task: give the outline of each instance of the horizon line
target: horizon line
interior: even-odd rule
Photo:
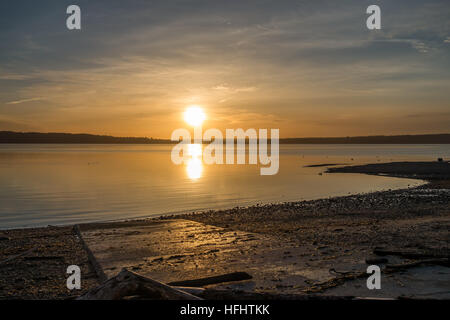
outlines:
[[[99,141],[94,139],[110,139],[105,143],[143,143],[147,142],[160,143],[177,143],[181,140],[172,140],[169,138],[161,138],[129,136],[116,136],[104,134],[80,133],[56,132],[39,132],[31,131],[27,132],[21,131],[0,131],[0,143],[28,143],[35,143],[40,141],[43,143],[56,143],[59,141],[62,143],[76,143],[76,138],[89,138],[94,140],[80,139],[80,143],[94,143]],[[450,143],[450,133],[421,133],[419,134],[407,134],[385,135],[350,136],[322,137],[299,137],[279,138],[279,142],[292,142],[301,141],[310,143],[314,141],[325,142],[326,139],[330,142],[344,142],[346,141],[355,143],[362,139],[371,140],[370,143],[379,142],[384,142],[375,139],[380,139],[385,140],[384,143],[389,142],[401,143],[399,142],[412,143],[409,141],[405,141],[402,139],[412,139],[425,138],[424,143],[433,143],[426,138],[444,138],[444,141],[436,142],[435,143]],[[208,143],[215,140],[203,140],[203,143]],[[64,141],[64,138],[73,138],[68,141]],[[247,136],[245,141],[250,141]],[[267,140],[271,140],[269,137]],[[256,140],[259,141],[258,137]]]

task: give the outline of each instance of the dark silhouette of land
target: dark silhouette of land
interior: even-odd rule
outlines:
[[[292,138],[280,139],[280,143],[287,144],[450,144],[450,134],[423,134],[419,135],[396,135],[386,136],[382,135],[374,136],[339,137],[335,137],[313,138],[315,137],[307,138]]]
[[[56,143],[65,144],[172,144],[177,142],[166,139],[156,139],[144,137],[118,137],[103,135],[82,134],[60,133],[15,132],[9,131],[0,131],[0,143],[32,143],[49,144]],[[424,134],[422,135],[406,135],[384,136],[369,136],[347,137],[333,137],[289,138],[280,139],[280,144],[450,144],[450,134]]]
[[[27,143],[50,144],[159,144],[173,143],[172,141],[163,139],[155,139],[144,137],[118,137],[103,135],[82,134],[60,133],[48,133],[26,132],[22,132],[0,131],[0,143]]]
[[[450,163],[447,161],[440,160],[442,161],[424,162],[402,162],[382,163],[361,165],[340,167],[338,168],[328,168],[326,172],[333,173],[362,173],[376,175],[386,175],[394,177],[402,177],[427,180],[431,181],[440,180],[445,180],[450,181]]]

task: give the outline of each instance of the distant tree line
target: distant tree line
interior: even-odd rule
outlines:
[[[82,134],[60,133],[17,132],[7,131],[0,131],[0,143],[36,143],[49,144],[53,143],[70,144],[172,144],[177,142],[166,139],[156,139],[144,137],[117,137],[105,135]],[[450,144],[450,134],[425,134],[423,135],[406,135],[384,136],[337,137],[285,138],[280,140],[280,144]]]
[[[280,143],[289,144],[450,144],[450,134],[426,134],[422,135],[402,135],[386,136],[382,135],[378,136],[367,136],[345,137],[303,138],[294,138],[280,139]]]
[[[26,132],[22,132],[0,131],[0,143],[36,143],[49,144],[53,143],[70,144],[153,144],[158,143],[162,144],[169,143],[173,143],[169,140],[159,139],[155,139],[144,137],[116,137],[104,135],[81,134],[59,133],[48,133]]]

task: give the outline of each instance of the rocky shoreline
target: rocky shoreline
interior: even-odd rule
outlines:
[[[263,235],[286,245],[283,257],[267,257],[268,265],[275,259],[286,259],[286,269],[294,263],[296,270],[308,270],[312,273],[331,270],[358,271],[372,258],[375,247],[401,251],[410,250],[449,257],[450,229],[450,165],[446,162],[434,163],[398,163],[348,167],[330,168],[328,172],[353,172],[427,179],[430,183],[416,188],[386,191],[317,200],[254,206],[162,217],[155,220],[184,219],[222,228],[226,232],[241,231]],[[98,285],[99,281],[89,263],[87,255],[72,227],[68,226],[30,229],[0,230],[0,299],[63,299],[72,298]],[[280,271],[279,283],[272,290],[285,293],[302,292],[330,292],[320,286],[319,281],[313,281],[305,274],[301,283],[293,283]],[[85,275],[82,292],[70,292],[65,285],[65,268],[70,264],[80,265]],[[296,248],[301,248],[301,256],[293,256]],[[130,221],[118,223],[125,226],[136,222]],[[395,258],[389,257],[389,262],[398,262]],[[444,285],[450,292],[450,283]],[[336,290],[335,295],[343,294]],[[19,256],[28,251],[27,255]]]

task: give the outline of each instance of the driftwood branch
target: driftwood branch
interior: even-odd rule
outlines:
[[[290,300],[303,301],[326,300],[350,300],[354,298],[350,296],[325,296],[311,295],[302,293],[292,294],[277,293],[263,292],[251,292],[236,290],[226,290],[206,289],[201,295],[201,297],[207,300],[228,300],[235,301],[242,300],[246,301],[253,300],[253,301],[260,300],[271,300],[269,301],[278,300]]]
[[[252,279],[252,276],[245,272],[235,272],[231,273],[203,278],[188,280],[171,282],[167,284],[173,286],[194,287],[200,287],[213,284],[236,281],[240,281]]]
[[[345,283],[345,282],[362,278],[367,277],[367,273],[365,272],[356,272],[358,273],[350,272],[339,272],[335,271],[333,272],[337,273],[341,275],[332,279],[317,283],[307,288],[302,290],[304,292],[308,294],[317,293],[318,293],[330,288],[336,287]]]
[[[315,284],[307,288],[303,291],[307,293],[315,293],[322,292],[327,289],[341,285],[347,281],[357,280],[358,279],[367,277],[369,275],[365,272],[339,272],[333,269],[330,269],[330,273],[338,274],[338,277]],[[387,264],[381,273],[387,274],[391,274],[405,270],[410,268],[414,268],[423,265],[438,265],[448,267],[450,266],[450,258],[437,258],[433,259],[426,259],[418,260],[411,262],[399,264]],[[389,252],[388,255],[394,255],[395,252],[399,255],[399,251],[393,251],[384,250],[381,252]],[[413,255],[416,257],[421,256],[429,256],[429,254],[423,255],[417,253]],[[375,249],[374,252],[375,254],[378,249]],[[381,255],[387,255],[386,253]],[[408,255],[412,253],[408,253]]]
[[[421,260],[408,263],[399,264],[393,265],[386,265],[386,269],[387,273],[390,273],[394,271],[392,270],[403,270],[405,269],[417,267],[423,265],[438,265],[448,267],[450,266],[450,260],[448,259],[428,259],[424,260]]]
[[[198,297],[204,298],[205,288],[195,287],[184,287],[176,286],[172,288],[185,292]]]
[[[392,250],[380,248],[374,248],[373,253],[379,256],[393,255],[409,259],[420,259],[441,258],[450,258],[449,254],[439,254],[427,252],[402,251],[396,250]]]
[[[155,280],[150,279],[124,269],[116,276],[111,278],[101,285],[79,297],[77,300],[117,300],[132,296],[142,296],[147,299],[162,300],[202,300],[202,299],[189,293],[183,291],[164,284]]]

